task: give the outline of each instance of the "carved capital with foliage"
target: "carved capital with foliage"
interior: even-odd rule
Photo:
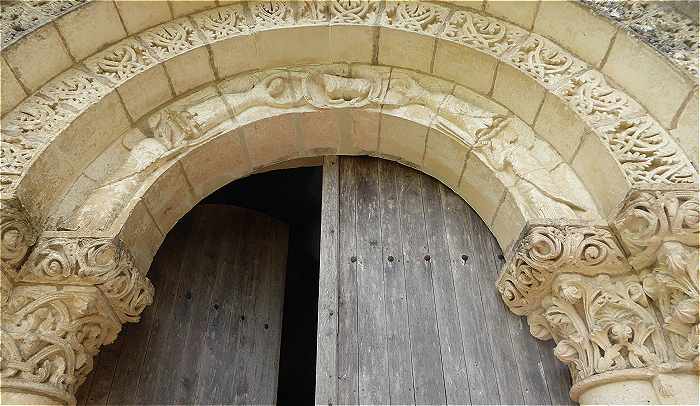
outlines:
[[[526,227],[519,240],[516,244],[497,282],[497,288],[506,304],[513,313],[520,315],[526,315],[541,307],[542,299],[550,293],[552,284],[557,275],[564,273],[575,273],[591,276],[601,274],[620,275],[630,271],[623,252],[607,227],[595,225],[555,224],[534,224],[530,223]]]
[[[658,308],[661,314],[664,331],[678,360],[683,361],[698,360],[698,347],[700,339],[699,300],[700,293],[698,257],[700,208],[697,187],[678,190],[636,190],[631,192],[613,221],[616,230],[625,248],[630,253],[630,262],[640,273],[644,290]]]
[[[36,242],[36,234],[18,199],[14,198],[7,199],[3,197],[0,201],[0,263],[4,272],[7,271],[10,278],[14,273],[22,264],[30,248]]]
[[[18,284],[11,289],[9,297],[2,307],[2,336],[0,366],[2,392],[19,392],[35,394],[74,404],[74,392],[93,368],[93,357],[99,350],[100,346],[114,341],[121,327],[120,321],[111,309],[109,302],[97,287],[85,286],[34,284],[30,285]]]
[[[121,322],[137,322],[143,309],[152,302],[153,287],[147,277],[135,267],[133,257],[119,240],[107,238],[65,237],[52,237],[39,240],[17,276],[17,280],[26,283],[66,285],[96,286],[104,295],[110,303],[115,314]]]

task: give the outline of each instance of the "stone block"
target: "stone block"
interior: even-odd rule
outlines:
[[[330,26],[325,25],[302,26],[259,31],[254,33],[255,44],[257,51],[257,56],[254,62],[256,68],[270,68],[288,65],[295,65],[327,62],[330,54],[329,35]]]
[[[587,7],[573,2],[557,1],[542,1],[534,25],[534,31],[550,39],[592,65],[599,66],[609,48],[611,40],[617,29],[609,20],[595,14]],[[573,26],[586,28],[580,29],[572,29]]]
[[[252,35],[241,35],[211,44],[210,47],[216,72],[219,78],[224,78],[235,74],[253,69],[257,67],[257,61],[256,63],[257,53],[255,43]]]
[[[479,215],[486,224],[491,224],[505,192],[505,187],[501,181],[497,178],[491,169],[474,154],[470,154],[467,158],[461,179],[456,191]]]
[[[572,110],[567,107],[563,101],[551,93],[547,93],[544,102],[535,122],[534,129],[537,135],[546,141],[560,154],[564,161],[570,162],[577,149],[586,130],[586,124]]]
[[[336,154],[340,143],[340,130],[338,126],[337,110],[323,110],[315,112],[299,113],[297,117],[298,121],[300,135],[302,142],[302,151],[308,155]]]
[[[384,27],[379,28],[378,53],[378,62],[382,65],[394,66],[417,70],[423,72],[429,73],[431,65],[436,38],[431,36]]]
[[[390,159],[394,159],[408,163],[414,167],[419,168],[423,160],[428,127],[399,116],[395,116],[391,114],[383,114],[381,117],[380,129],[379,152]]]
[[[216,7],[216,2],[212,0],[211,1],[199,0],[191,1],[193,0],[184,0],[180,1],[170,1],[170,5],[172,10],[173,16],[176,18],[211,8]]]
[[[365,109],[356,109],[340,110],[336,112],[336,117],[339,123],[340,141],[339,154],[348,154],[353,155],[357,154],[376,153],[378,148],[380,115],[379,110],[374,108],[369,108]]]
[[[540,106],[543,101],[546,91],[542,86],[532,79],[516,69],[506,64],[499,64],[493,90],[493,98],[504,105],[528,124],[532,124],[534,121]]]
[[[642,105],[666,128],[670,127],[673,119],[693,87],[692,82],[676,69],[670,62],[646,45],[637,40],[626,35],[618,35],[615,40],[602,70],[606,74],[625,89],[630,95]]]
[[[373,55],[375,45],[375,34],[379,28],[375,26],[332,25],[330,27],[330,51],[329,55],[331,61],[359,62],[364,63],[372,63]]]
[[[572,167],[591,194],[601,212],[602,217],[607,217],[612,211],[624,198],[630,186],[623,172],[618,163],[599,138],[593,132],[585,132],[582,143],[572,161]]]
[[[161,104],[169,100],[173,97],[172,91],[163,67],[159,66],[155,66],[144,72],[136,76],[122,85],[117,90],[122,99],[127,110],[132,119],[137,120]]]
[[[499,17],[516,24],[526,29],[530,29],[532,27],[539,4],[537,1],[514,1],[490,0],[485,5],[485,10],[488,14]]]
[[[450,136],[431,128],[428,132],[424,159],[422,165],[423,168],[448,186],[454,189],[459,183],[465,161],[469,148],[464,142],[455,139]]]
[[[240,130],[235,130],[207,141],[185,155],[181,160],[186,176],[192,186],[197,200],[202,199],[216,190],[232,181],[247,175],[252,171],[250,161],[242,139],[244,133]]]
[[[18,80],[32,92],[36,90],[50,79],[71,66],[73,62],[60,37],[58,32],[53,24],[48,24],[34,31],[3,51],[4,58],[12,68]]]
[[[518,206],[512,194],[506,191],[505,197],[498,210],[492,222],[490,229],[496,238],[501,248],[502,252],[508,252],[514,241],[516,241],[526,224],[527,220],[524,216],[522,211]]]
[[[94,53],[109,44],[114,43],[126,37],[126,32],[121,22],[119,14],[113,2],[103,1],[97,1],[88,3],[56,20],[56,24],[72,56],[77,60],[81,60]]]
[[[450,41],[439,39],[437,45],[433,67],[433,73],[446,79],[452,80],[459,84],[483,94],[488,94],[491,90],[493,85],[497,62],[495,58],[487,54]]]
[[[129,119],[116,93],[112,92],[75,119],[68,128],[61,133],[52,143],[62,150],[72,166],[82,171],[109,146],[130,127]]]
[[[295,114],[284,114],[278,116],[267,118],[263,118],[252,122],[243,128],[245,136],[245,143],[247,147],[253,169],[279,162],[297,156],[301,147],[296,129]]]
[[[188,182],[182,167],[179,162],[175,162],[158,171],[158,176],[153,183],[144,194],[142,199],[163,235],[167,233],[183,215],[184,215],[195,205],[197,201]]]
[[[215,80],[214,74],[211,66],[209,53],[206,47],[202,47],[191,50],[190,52],[178,56],[165,62],[165,70],[170,78],[176,95],[179,95],[204,84]]]
[[[0,74],[2,89],[0,93],[0,114],[4,115],[18,105],[27,95],[26,93],[10,69],[10,68],[3,57],[1,60]]]
[[[699,129],[700,119],[698,115],[700,109],[699,104],[699,97],[697,88],[680,114],[675,128],[670,132],[677,141],[697,170],[698,168],[699,151],[698,146],[700,130]]]
[[[128,34],[132,34],[140,32],[146,29],[170,20],[173,18],[167,1],[154,1],[116,1],[115,4]]]
[[[143,202],[139,199],[131,203],[120,218],[115,224],[120,228],[115,231],[120,239],[128,246],[130,252],[134,258],[136,267],[144,274],[149,270],[151,262],[164,238],[157,225],[154,221]]]

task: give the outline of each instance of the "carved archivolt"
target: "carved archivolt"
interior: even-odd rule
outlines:
[[[5,116],[0,159],[0,189],[5,193],[13,193],[35,156],[78,117],[114,89],[145,70],[188,51],[215,42],[264,30],[310,24],[380,25],[454,42],[489,54],[529,75],[568,104],[590,126],[620,165],[629,181],[634,185],[648,182],[677,184],[696,182],[697,173],[670,135],[650,116],[621,90],[606,83],[601,74],[549,40],[492,17],[460,9],[429,3],[331,1],[327,2],[254,2],[221,7],[169,22],[123,40],[109,48],[87,58],[82,62],[87,72],[72,69],[48,83],[14,110]]]

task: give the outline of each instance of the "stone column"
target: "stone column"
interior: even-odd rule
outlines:
[[[614,226],[552,223],[529,224],[511,253],[497,284],[500,293],[512,312],[526,316],[533,336],[543,340],[555,339],[554,355],[569,367],[572,377],[571,398],[583,404],[697,404],[698,397],[698,192],[688,192],[632,192],[613,221]]]
[[[74,404],[76,391],[93,367],[93,359],[101,346],[113,342],[121,328],[121,323],[138,321],[140,312],[152,301],[153,288],[148,279],[134,267],[132,257],[120,241],[114,239],[81,237],[60,233],[55,236],[36,238],[29,223],[19,207],[4,200],[0,218],[0,233],[2,237],[1,301],[2,311],[0,330],[2,337],[0,357],[0,401],[4,404]]]

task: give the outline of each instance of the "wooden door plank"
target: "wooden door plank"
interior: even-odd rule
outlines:
[[[385,300],[387,324],[387,353],[388,357],[390,404],[408,404],[415,403],[413,387],[413,377],[406,296],[406,289],[404,273],[404,265],[401,242],[400,216],[396,181],[397,171],[397,164],[383,160],[379,160],[379,175],[381,238],[383,266],[383,271],[385,282]]]
[[[362,158],[354,158],[356,162],[357,192],[357,228],[356,233],[357,255],[358,323],[359,383],[359,403],[364,404],[389,404],[389,397],[386,342],[386,319],[384,294],[385,290],[382,268],[382,258],[378,179],[378,163],[376,159]]]
[[[123,340],[118,339],[113,343],[101,348],[99,355],[99,359],[97,363],[100,367],[95,370],[95,377],[89,395],[86,400],[86,405],[107,405],[110,393],[114,379],[116,370],[123,347]]]
[[[451,256],[452,268],[460,322],[472,404],[501,404],[498,388],[492,359],[492,349],[488,335],[487,323],[482,302],[481,292],[476,274],[480,270],[477,266],[480,252],[476,251],[469,237],[471,233],[480,231],[467,229],[467,210],[471,210],[458,195],[441,185],[441,194],[447,241]],[[482,223],[482,228],[487,228]]]
[[[474,211],[465,205],[467,225],[465,229],[470,230],[469,237],[473,247],[473,252],[478,253],[475,257],[476,274],[480,290],[490,342],[492,347],[492,356],[501,402],[508,404],[524,404],[522,387],[518,376],[514,377],[513,369],[517,362],[512,345],[509,327],[508,316],[500,297],[495,287],[494,269],[495,265],[493,255],[489,255],[492,251],[492,234],[483,228],[483,222]]]
[[[457,306],[451,256],[446,239],[446,231],[439,182],[423,173],[421,179],[421,186],[428,243],[428,248],[431,258],[428,263],[431,269],[433,285],[441,355],[447,404],[465,404],[470,402],[470,391],[466,368],[459,311]]]
[[[229,317],[230,329],[226,347],[227,351],[224,360],[227,367],[223,375],[222,381],[228,385],[222,389],[221,403],[235,403],[237,394],[237,383],[239,379],[244,379],[244,370],[241,366],[241,361],[245,355],[240,351],[241,342],[249,339],[249,334],[246,330],[249,323],[248,319],[252,293],[250,292],[252,285],[254,262],[255,257],[252,253],[254,252],[253,239],[254,230],[259,226],[259,220],[257,216],[244,216],[241,223],[240,235],[241,241],[239,252],[240,256],[231,270],[236,276],[236,294],[229,297],[230,303]]]
[[[357,327],[358,318],[357,311],[356,243],[355,239],[356,205],[355,168],[354,159],[339,159],[339,242],[338,261],[339,265],[338,288],[338,339],[336,360],[337,366],[337,404],[358,404],[358,372],[359,374]]]
[[[272,303],[268,308],[267,315],[267,323],[262,324],[265,332],[265,339],[262,344],[266,350],[263,360],[264,367],[261,381],[266,383],[264,387],[268,391],[265,400],[270,404],[276,404],[279,372],[282,331],[286,273],[288,256],[288,246],[290,234],[289,227],[285,224],[276,221],[271,240],[273,248],[273,252],[271,264],[272,278],[268,293]]]
[[[337,404],[336,352],[338,328],[338,262],[339,200],[338,157],[334,156],[324,157],[322,190],[321,228],[318,315],[315,402],[318,405]]]
[[[197,272],[196,276],[190,277],[185,296],[186,305],[183,312],[178,314],[177,319],[181,327],[176,331],[179,335],[177,341],[173,348],[180,353],[179,361],[173,365],[174,369],[167,386],[160,387],[163,392],[169,391],[170,396],[164,397],[178,404],[191,404],[196,390],[196,385],[199,378],[199,371],[195,367],[199,364],[199,360],[206,330],[207,319],[205,316],[210,305],[212,290],[216,280],[217,270],[216,264],[218,259],[221,237],[219,233],[219,215],[203,206],[198,206],[195,210],[201,211],[200,224],[204,229],[196,240],[189,243],[196,247],[196,253],[190,262],[185,259],[189,272]]]
[[[242,311],[239,323],[238,343],[235,350],[238,354],[235,367],[234,391],[233,404],[248,404],[247,399],[252,389],[252,381],[256,364],[255,353],[256,324],[255,315],[255,307],[257,298],[256,291],[259,284],[263,283],[262,279],[264,276],[262,270],[265,263],[264,250],[259,250],[259,244],[268,245],[261,241],[257,231],[267,225],[266,218],[256,217],[251,226],[252,232],[246,240],[248,256],[252,259],[245,271],[246,275],[243,288],[243,296]]]
[[[154,261],[149,274],[156,289],[153,304],[145,309],[138,325],[129,326],[125,347],[129,349],[123,352],[119,363],[120,367],[114,382],[109,401],[113,404],[143,404],[154,403],[153,395],[160,376],[166,372],[161,362],[168,357],[168,339],[171,335],[174,322],[174,309],[179,287],[186,275],[186,270],[182,265],[185,256],[191,252],[187,247],[194,229],[193,215],[188,217],[176,225],[165,240]],[[131,383],[134,375],[138,377],[135,388]]]
[[[425,223],[421,193],[420,174],[403,166],[398,173],[398,178],[401,214],[401,230],[404,266],[406,271],[406,286],[414,382],[415,398],[417,404],[444,404],[446,400],[443,374],[440,353],[440,340],[438,334],[431,271],[426,260],[428,252]]]
[[[231,303],[237,295],[238,277],[235,266],[238,259],[243,253],[241,249],[242,234],[236,234],[242,229],[241,224],[243,217],[238,210],[214,205],[206,205],[208,210],[218,211],[219,227],[240,238],[220,238],[220,248],[216,266],[217,274],[211,301],[208,308],[207,324],[202,351],[199,364],[197,368],[200,372],[197,390],[193,403],[198,404],[216,404],[224,402],[222,396],[226,382],[223,378],[226,370],[231,367],[224,362],[226,354],[226,345],[231,328],[230,311]]]

